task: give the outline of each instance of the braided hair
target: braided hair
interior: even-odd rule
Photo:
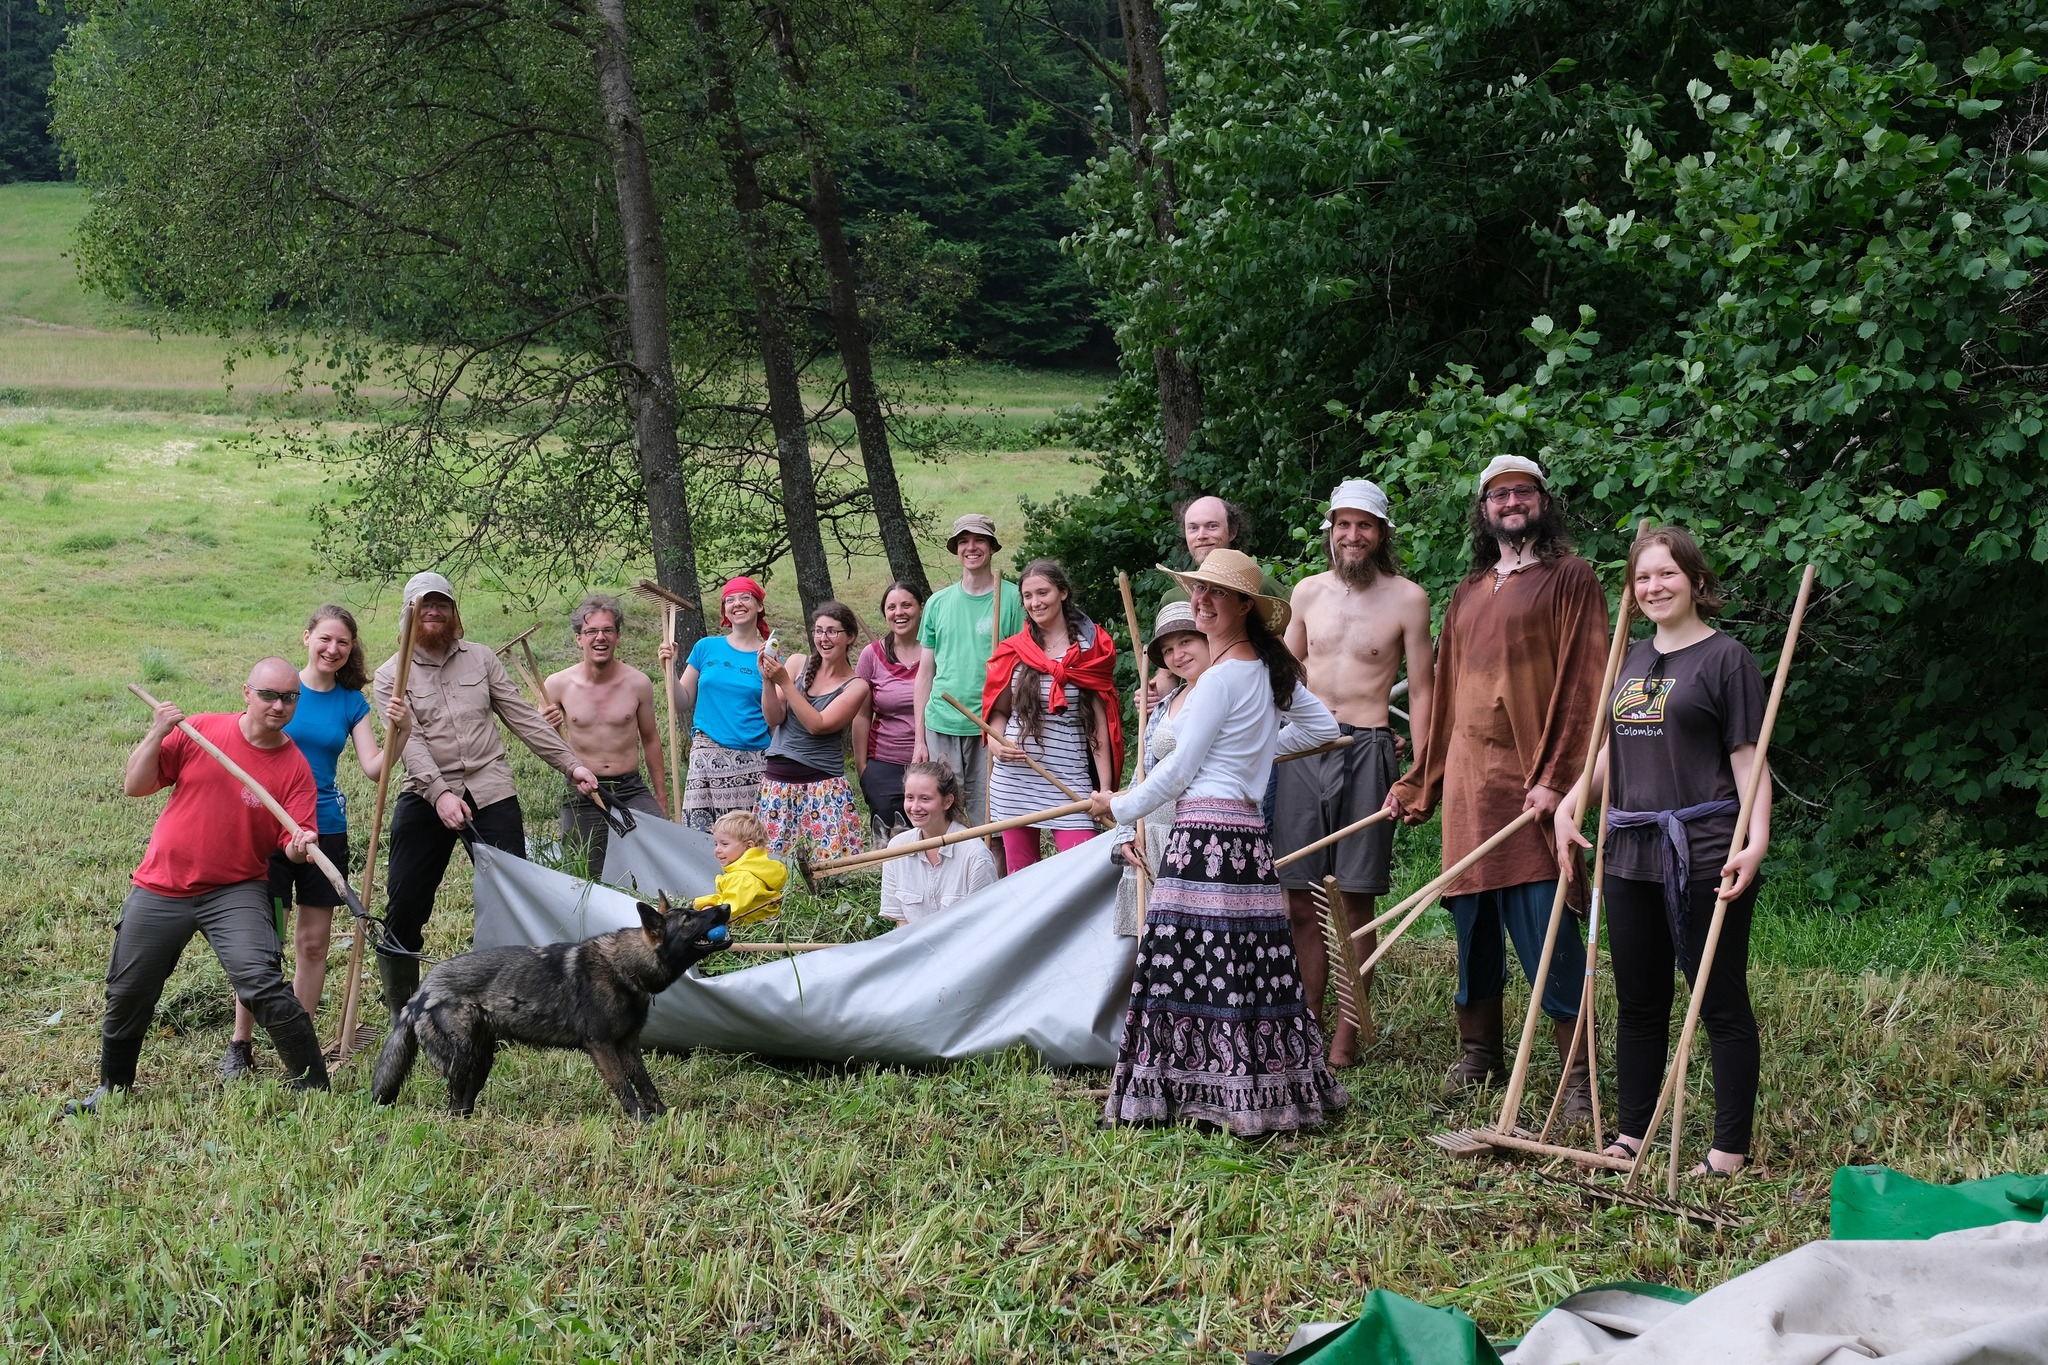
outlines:
[[[1036,740],[1041,737],[1045,705],[1039,682],[1045,675],[1025,664],[1019,664],[1012,674],[1012,713],[1017,717],[1019,738]],[[1092,623],[1075,600],[1070,581],[1063,567],[1055,559],[1039,559],[1029,563],[1019,578],[1019,584],[1034,577],[1044,580],[1061,595],[1062,614],[1071,644],[1079,644]],[[1092,745],[1096,724],[1094,696],[1085,689],[1077,689],[1081,696],[1080,714],[1084,736]],[[1045,650],[1045,636],[1039,625],[1027,615],[1027,628],[1034,643]]]

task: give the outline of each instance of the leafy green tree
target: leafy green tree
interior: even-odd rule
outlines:
[[[1661,155],[1639,131],[1628,136],[1625,169],[1647,207],[1613,215],[1586,201],[1566,214],[1572,250],[1670,297],[1679,325],[1669,343],[1603,381],[1591,309],[1571,328],[1540,316],[1524,334],[1539,356],[1527,380],[1493,388],[1470,366],[1456,366],[1412,409],[1374,415],[1360,426],[1380,448],[1370,467],[1400,492],[1403,547],[1425,581],[1447,583],[1463,571],[1474,471],[1495,453],[1518,452],[1543,460],[1596,559],[1618,560],[1638,515],[1694,528],[1732,575],[1731,627],[1768,660],[1782,630],[1798,565],[1815,562],[1821,584],[1774,755],[1792,799],[1827,814],[1831,838],[1870,833],[1907,845],[1939,814],[1999,843],[2039,844],[2034,821],[2048,812],[2048,647],[2031,606],[2048,595],[2048,116],[2042,63],[2025,49],[1972,53],[1951,76],[1917,55],[1880,67],[1816,44],[1765,58],[1723,58],[1731,91],[1694,83],[1689,96],[1712,141],[1702,155]]]

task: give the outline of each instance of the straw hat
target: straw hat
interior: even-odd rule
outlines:
[[[1283,634],[1291,617],[1291,610],[1287,601],[1261,592],[1264,574],[1259,564],[1248,555],[1234,549],[1213,548],[1199,567],[1188,571],[1173,570],[1163,565],[1157,566],[1192,594],[1192,586],[1197,583],[1238,593],[1254,599],[1265,626],[1276,636]]]
[[[1148,657],[1154,669],[1163,669],[1163,646],[1167,638],[1175,634],[1187,632],[1199,633],[1190,604],[1183,599],[1163,603],[1156,616],[1154,630],[1146,648]]]

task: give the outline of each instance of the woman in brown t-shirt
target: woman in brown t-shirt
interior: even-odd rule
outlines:
[[[1766,771],[1741,852],[1732,854],[1741,783],[1753,762],[1766,698],[1762,675],[1747,648],[1705,622],[1723,603],[1716,576],[1688,532],[1667,526],[1645,533],[1631,548],[1626,579],[1637,607],[1657,628],[1654,636],[1631,645],[1608,703],[1607,738],[1592,778],[1595,788],[1612,768],[1603,894],[1618,1005],[1616,1053],[1620,1132],[1608,1155],[1634,1157],[1650,1120],[1665,1071],[1674,960],[1693,982],[1723,873],[1735,876],[1701,1012],[1712,1047],[1716,1115],[1713,1147],[1693,1174],[1731,1176],[1748,1161],[1760,1062],[1760,1042],[1745,975],[1758,869],[1769,839],[1770,782]],[[1588,788],[1582,781],[1561,804],[1554,820],[1561,861],[1589,842],[1578,833]]]

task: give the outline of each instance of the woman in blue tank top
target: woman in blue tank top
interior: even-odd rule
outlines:
[[[369,718],[372,709],[362,693],[368,679],[357,624],[351,613],[339,605],[325,604],[312,613],[302,638],[309,658],[299,673],[300,689],[295,714],[284,730],[305,757],[316,782],[318,843],[322,852],[347,875],[351,866],[345,800],[337,785],[340,754],[352,740],[365,778],[377,780],[386,757]],[[316,1017],[325,981],[334,907],[341,898],[315,865],[290,863],[281,853],[271,856],[269,893],[281,942],[285,918],[295,899],[299,910],[294,941],[294,993],[309,1015]],[[253,1015],[237,1001],[233,1034],[220,1070],[226,1078],[247,1074],[253,1066]],[[393,701],[394,711],[404,707],[402,699]]]

